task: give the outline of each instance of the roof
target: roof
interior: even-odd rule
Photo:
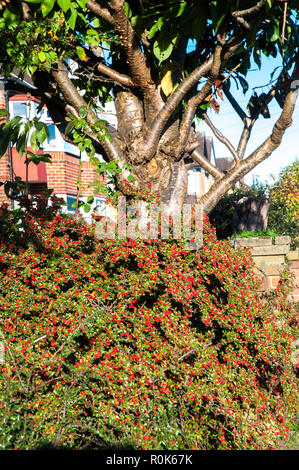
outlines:
[[[223,172],[227,172],[231,165],[233,161],[233,158],[229,157],[222,157],[220,158],[216,158],[216,167]]]

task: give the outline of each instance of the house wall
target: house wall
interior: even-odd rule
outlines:
[[[41,162],[37,165],[30,163],[28,167],[28,177],[29,187],[32,193],[36,194],[46,188],[53,189],[54,194],[64,199],[67,204],[65,210],[68,212],[74,212],[72,208],[71,203],[77,195],[77,184],[79,179],[81,179],[80,192],[80,199],[86,202],[87,196],[94,196],[98,203],[102,204],[105,200],[105,196],[101,193],[94,195],[94,187],[88,185],[92,182],[99,179],[104,186],[108,180],[104,177],[100,177],[96,172],[96,169],[88,160],[85,154],[81,156],[77,147],[64,141],[59,131],[50,118],[45,107],[41,114],[41,120],[47,124],[49,131],[49,138],[44,143],[42,148],[38,153],[47,153],[51,155],[52,159],[52,163]],[[12,118],[21,110],[24,114],[24,119],[31,119],[36,116],[38,100],[23,94],[19,94],[9,93],[9,111]],[[11,148],[11,156],[13,172],[14,176],[20,177],[25,181],[26,175],[25,155],[20,157],[15,147]],[[0,159],[0,181],[4,182],[10,179],[9,152],[6,152],[4,156]],[[0,108],[7,109],[6,97],[3,83],[0,81]],[[4,202],[9,204],[10,208],[11,201],[7,199],[2,186],[0,186],[0,205]],[[91,218],[81,209],[82,215],[87,218]],[[19,108],[23,103],[23,109]],[[81,158],[81,170],[80,167],[80,156]]]
[[[9,182],[10,178],[10,167],[9,154],[8,149],[0,159],[0,182],[4,182],[8,180]],[[6,99],[4,86],[3,82],[0,82],[0,109],[6,109]],[[3,203],[7,203],[9,208],[11,208],[11,202],[7,197],[5,194],[3,185],[1,185],[0,188],[0,207]]]

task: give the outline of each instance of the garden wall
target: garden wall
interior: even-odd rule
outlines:
[[[271,237],[257,238],[237,238],[232,240],[232,243],[235,248],[238,246],[243,246],[251,248],[251,252],[256,265],[256,273],[263,280],[260,291],[264,291],[276,288],[279,281],[281,271],[287,268],[291,270],[295,276],[294,282],[295,284],[295,288],[291,295],[294,302],[299,302],[299,251],[290,251],[290,244],[291,240],[289,236],[276,236],[274,242]]]

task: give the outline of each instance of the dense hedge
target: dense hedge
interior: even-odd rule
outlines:
[[[292,414],[296,404],[296,383],[290,360],[290,344],[294,339],[295,313],[286,300],[287,290],[283,281],[267,302],[257,295],[258,280],[253,276],[253,262],[246,249],[233,250],[227,241],[218,241],[207,219],[204,225],[204,243],[201,251],[186,251],[181,241],[96,240],[93,227],[68,216],[58,214],[44,219],[27,216],[23,225],[24,231],[19,245],[9,239],[0,241],[0,302],[2,342],[5,346],[5,360],[1,362],[0,395],[0,449],[33,449],[48,445],[74,449],[128,448],[143,449],[267,449],[277,447],[278,439],[287,437],[287,416]]]

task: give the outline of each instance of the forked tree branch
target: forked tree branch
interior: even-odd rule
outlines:
[[[204,85],[199,92],[188,101],[183,117],[181,125],[179,131],[179,142],[176,151],[180,154],[184,152],[190,132],[196,111],[198,107],[211,92],[211,88],[217,79],[219,75],[221,66],[221,60],[222,46],[217,44],[213,57],[213,62],[210,74],[208,79]]]
[[[198,67],[183,81],[180,84],[167,101],[154,120],[151,126],[149,135],[145,141],[143,149],[146,160],[150,160],[156,151],[162,131],[173,113],[182,101],[184,97],[191,88],[204,76],[208,74],[212,66],[213,60],[213,56],[209,57],[202,65]]]
[[[161,134],[168,121],[177,108],[182,102],[187,93],[197,84],[200,79],[210,74],[214,61],[214,54],[212,54],[205,62],[193,70],[188,77],[183,80],[166,102],[155,118],[150,128],[150,132],[144,143],[144,158],[149,161],[153,156],[157,149]],[[222,60],[227,60],[239,47],[242,39],[233,37],[225,43],[225,50],[222,56]],[[221,44],[220,47],[224,47]]]
[[[260,0],[256,5],[247,9],[232,12],[232,17],[240,24],[245,28],[248,30],[251,30],[251,24],[243,17],[249,16],[254,13],[257,14],[261,11],[266,4],[267,0]]]
[[[240,138],[238,146],[237,151],[239,155],[240,159],[243,159],[245,154],[248,142],[251,135],[252,129],[254,125],[262,111],[264,107],[268,105],[275,95],[279,86],[280,81],[278,80],[276,85],[274,85],[264,97],[260,107],[257,108],[250,117],[246,116],[247,117],[243,120],[244,124],[243,130]]]
[[[260,163],[269,157],[273,152],[280,145],[286,129],[292,124],[292,116],[294,112],[298,92],[299,72],[299,53],[297,53],[295,69],[292,75],[292,79],[293,87],[292,84],[289,91],[287,94],[281,114],[274,126],[271,135],[254,151],[245,159],[240,161],[239,164],[232,168],[220,179],[214,183],[207,193],[199,198],[198,202],[203,205],[204,209],[207,213],[212,209],[219,200],[232,186],[234,184]],[[297,88],[294,87],[297,83]]]

